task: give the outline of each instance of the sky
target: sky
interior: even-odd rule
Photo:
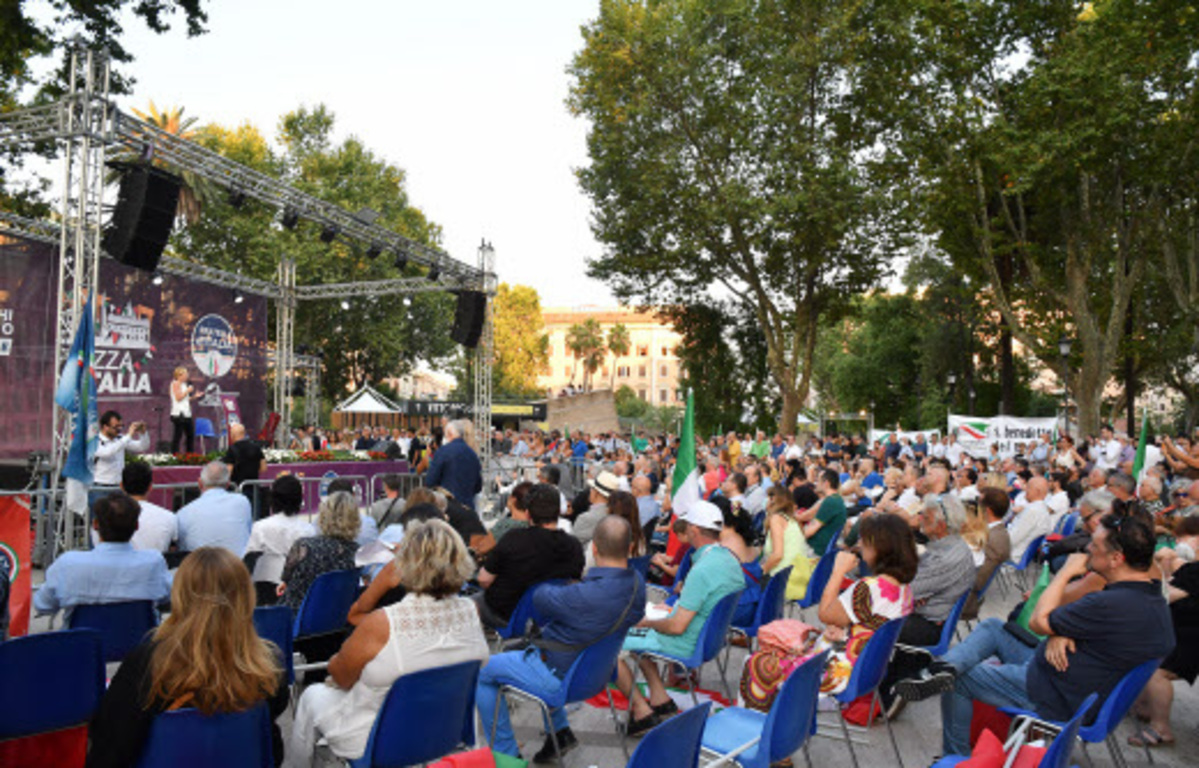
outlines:
[[[443,248],[454,258],[474,265],[482,238],[494,244],[499,280],[536,287],[545,306],[615,303],[606,285],[585,276],[586,259],[602,253],[589,228],[589,203],[576,183],[572,170],[586,164],[586,121],[570,116],[565,105],[570,79],[565,70],[582,43],[579,29],[598,13],[598,0],[456,0],[452,2],[356,0],[206,0],[208,34],[189,39],[181,22],[166,35],[155,35],[131,17],[122,42],[137,59],[127,71],[137,79],[133,95],[118,100],[122,109],[183,106],[186,115],[232,127],[248,121],[273,138],[279,117],[301,105],[323,103],[336,114],[335,139],[355,135],[379,156],[406,170],[409,200],[443,228]]]

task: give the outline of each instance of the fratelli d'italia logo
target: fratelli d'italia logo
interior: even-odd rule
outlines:
[[[238,346],[236,334],[227,320],[218,314],[210,314],[202,317],[194,326],[191,341],[192,357],[200,372],[211,378],[219,378],[230,371],[236,359]]]
[[[21,566],[20,561],[16,552],[7,542],[0,541],[0,552],[7,556],[9,564],[9,572],[7,575],[10,584],[15,582]]]

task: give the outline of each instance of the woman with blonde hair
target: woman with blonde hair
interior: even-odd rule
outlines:
[[[322,739],[337,757],[352,760],[362,756],[374,721],[392,684],[401,676],[429,668],[476,660],[486,663],[489,651],[476,610],[471,600],[458,596],[461,586],[474,573],[474,561],[458,534],[441,519],[410,523],[396,553],[395,568],[407,593],[400,602],[371,612],[361,621],[329,664],[330,681],[309,687],[300,698],[284,765],[289,768],[312,766],[313,748]]]
[[[318,536],[297,539],[288,553],[279,588],[280,602],[295,610],[299,609],[309,589],[318,576],[327,572],[355,568],[355,554],[358,548],[356,540],[362,524],[356,499],[350,492],[339,491],[330,494],[321,504],[317,522]]]
[[[155,631],[125,658],[105,694],[90,726],[91,750],[86,764],[91,768],[136,765],[156,714],[182,708],[194,708],[205,714],[241,712],[268,700],[273,719],[287,708],[288,690],[274,645],[258,637],[253,624],[254,590],[249,573],[240,559],[222,547],[200,547],[185,557],[175,576],[171,596],[172,611]],[[281,740],[275,728],[275,756],[280,754]]]
[[[193,386],[187,382],[188,376],[187,369],[181,365],[175,369],[169,389],[171,404],[169,416],[173,427],[171,446],[171,453],[178,453],[181,440],[185,439],[186,453],[194,453],[194,421],[191,409],[191,401],[200,398],[201,394],[193,394]]]

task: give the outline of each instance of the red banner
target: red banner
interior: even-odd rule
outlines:
[[[28,496],[0,496],[0,547],[7,555],[11,563],[11,571],[7,575],[11,582],[9,601],[9,633],[11,637],[23,636],[28,632],[31,597],[31,547],[30,500]]]

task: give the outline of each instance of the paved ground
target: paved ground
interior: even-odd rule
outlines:
[[[607,710],[583,705],[570,713],[570,722],[582,745],[565,757],[568,768],[617,768],[626,764],[620,743]],[[940,752],[941,734],[939,704],[936,699],[909,705],[893,725],[904,765],[910,768],[929,766]],[[1154,750],[1155,764],[1169,766],[1198,766],[1199,759],[1199,692],[1183,683],[1176,683],[1172,722],[1178,742],[1175,746]],[[523,753],[527,759],[542,746],[544,735],[536,706],[517,703],[513,711],[513,720]],[[856,747],[861,768],[896,765],[895,757],[883,726],[879,724],[863,737],[871,744]],[[844,742],[818,737],[811,742],[810,753],[814,766],[852,766]],[[1148,765],[1144,751],[1127,745],[1125,739],[1134,731],[1130,717],[1121,727],[1119,734],[1124,756],[1132,766]],[[983,608],[983,617],[1005,615],[1017,599],[1011,592],[1005,597],[997,593]],[[701,687],[720,691],[721,683],[715,665],[710,664],[702,672]],[[1093,745],[1088,751],[1095,765],[1103,768],[1114,765],[1104,745]],[[745,656],[744,650],[733,648],[731,670],[739,670]],[[46,631],[49,625],[45,618],[34,618],[33,631]],[[821,722],[829,722],[833,729],[821,728],[822,733],[840,729],[831,717],[822,715]],[[1086,759],[1077,751],[1073,760],[1085,766]],[[286,715],[281,723],[285,736],[290,725]],[[34,572],[34,584],[41,582],[41,572]],[[797,765],[803,765],[801,754],[796,756]]]

